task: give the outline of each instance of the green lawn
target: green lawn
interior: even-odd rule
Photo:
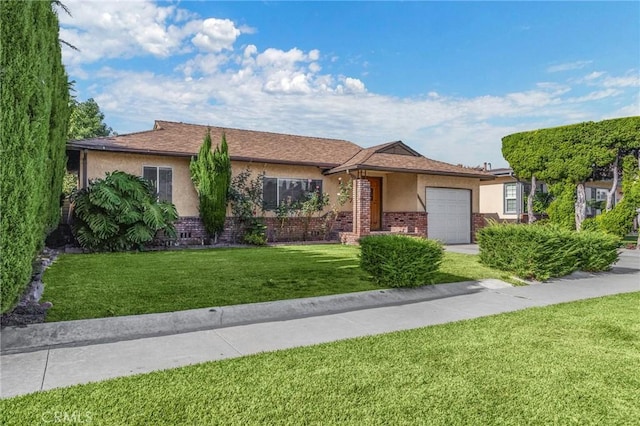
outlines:
[[[63,254],[44,274],[45,290],[43,299],[54,303],[47,317],[47,321],[57,321],[173,311],[218,306],[364,291],[378,288],[359,267],[358,248],[354,246],[334,245],[294,245],[257,248],[240,248],[104,254]],[[507,274],[479,265],[476,256],[451,253],[446,253],[440,272],[433,277],[435,283],[473,280],[483,278],[506,278]]]
[[[0,401],[0,411],[7,425],[38,424],[44,413],[88,413],[93,424],[145,425],[222,424],[418,424],[445,425],[538,424],[615,425],[636,424],[640,416],[638,393],[640,386],[640,323],[638,319],[640,292],[505,314],[414,330],[203,364],[40,393]]]

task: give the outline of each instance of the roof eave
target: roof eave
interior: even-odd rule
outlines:
[[[328,175],[355,170],[364,170],[379,171],[394,172],[409,173],[426,174],[450,176],[456,176],[476,178],[483,180],[492,180],[496,177],[488,175],[473,173],[457,172],[441,171],[422,169],[395,168],[391,167],[377,166],[371,166],[358,164],[353,166],[345,167],[337,167],[327,171],[323,174]]]
[[[198,155],[195,153],[189,153],[172,151],[150,150],[139,149],[126,147],[103,146],[98,146],[94,144],[86,144],[74,142],[67,142],[67,148],[74,149],[84,149],[96,151],[115,152],[150,155],[179,157],[182,158],[189,158]],[[269,159],[253,157],[235,156],[231,155],[229,160],[236,161],[254,163],[280,164],[287,165],[294,165],[318,167],[325,169],[335,168],[340,163],[328,163],[308,162],[287,160]]]

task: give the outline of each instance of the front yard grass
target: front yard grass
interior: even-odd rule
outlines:
[[[499,315],[372,337],[361,338],[186,367],[33,394],[0,401],[0,409],[6,425],[40,424],[51,413],[79,413],[91,419],[90,424],[146,425],[239,424],[344,424],[514,425],[535,424],[617,425],[636,424],[640,416],[640,405],[637,400],[640,383],[640,325],[638,318],[640,296],[638,292]]]
[[[83,254],[63,254],[45,273],[43,280],[45,284],[44,300],[53,302],[53,308],[47,313],[47,321],[59,321],[164,312],[211,307],[373,290],[378,288],[359,267],[358,247],[339,245],[293,245],[256,248],[234,248],[133,253]],[[479,265],[477,256],[452,253],[446,253],[439,272],[433,278],[433,283],[440,283],[475,280],[485,278],[506,278],[507,274]]]

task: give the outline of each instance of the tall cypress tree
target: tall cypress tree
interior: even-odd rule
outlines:
[[[0,282],[0,308],[3,313],[12,307],[30,280],[33,260],[43,246],[45,234],[57,224],[60,208],[59,204],[64,168],[69,93],[67,79],[61,59],[58,18],[50,2],[9,0],[0,2],[0,68],[2,72],[2,83],[0,87],[0,125],[2,166],[0,170],[1,215],[0,220]]]
[[[231,180],[231,166],[226,139],[226,135],[223,133],[220,145],[216,146],[213,155],[214,168],[213,187],[213,207],[214,213],[213,224],[216,237],[224,230],[229,192]]]
[[[197,157],[192,158],[190,165],[191,177],[199,197],[199,212],[207,233],[217,241],[217,238],[224,228],[231,175],[231,168],[226,137],[223,133],[221,144],[211,151],[212,144],[210,130],[208,129]]]

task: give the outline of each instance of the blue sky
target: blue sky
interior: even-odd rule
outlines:
[[[636,2],[221,2],[89,1],[65,0],[72,16],[60,12],[61,38],[79,48],[79,52],[64,48],[62,55],[79,100],[94,97],[105,114],[105,122],[120,134],[150,129],[156,119],[344,139],[366,146],[401,140],[429,158],[472,166],[490,162],[495,167],[507,166],[501,154],[501,137],[515,132],[571,123],[640,114],[640,4]]]

